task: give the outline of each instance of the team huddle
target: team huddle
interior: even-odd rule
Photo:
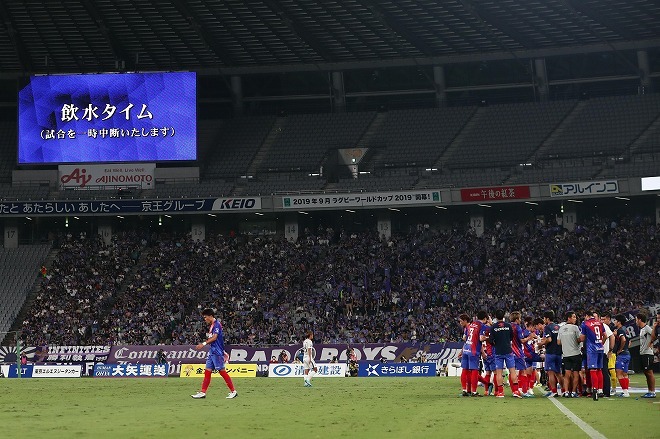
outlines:
[[[564,322],[556,324],[554,311],[546,311],[542,318],[522,317],[519,311],[511,312],[505,322],[505,310],[497,310],[493,319],[484,311],[479,311],[473,321],[467,314],[460,315],[459,322],[464,332],[464,346],[460,354],[462,371],[461,376],[462,396],[482,396],[477,390],[479,383],[483,384],[486,390],[484,394],[504,398],[504,375],[507,371],[512,395],[517,398],[535,397],[533,389],[537,382],[537,368],[543,368],[547,375],[547,397],[577,398],[581,396],[590,396],[595,401],[602,397],[614,395],[617,379],[621,388],[620,397],[629,397],[630,335],[623,326],[626,317],[617,314],[613,319],[608,312],[601,317],[596,311],[587,311],[581,324],[577,326],[577,314],[571,310],[566,313]],[[653,328],[647,325],[648,317],[645,313],[639,313],[635,319],[640,331],[640,357],[648,388],[644,398],[655,398],[655,380],[652,369],[653,363],[652,345],[660,334],[659,315]],[[616,370],[616,375],[611,374],[610,370]],[[482,364],[484,373],[479,372]]]

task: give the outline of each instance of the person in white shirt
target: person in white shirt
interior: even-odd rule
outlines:
[[[304,380],[304,387],[312,387],[311,380],[313,376],[318,370],[314,361],[315,354],[315,350],[313,347],[313,332],[308,330],[307,337],[303,343],[303,358]]]
[[[611,349],[614,345],[615,339],[614,334],[607,321],[607,324],[604,317],[597,316],[601,321],[605,330],[605,338],[603,344],[603,365],[602,369],[603,379],[603,397],[611,397],[611,384],[609,366],[609,359],[611,355]],[[607,313],[609,317],[611,315]]]
[[[656,398],[655,387],[655,378],[653,372],[653,360],[654,362],[652,343],[653,345],[652,334],[653,331],[649,325],[647,325],[648,317],[645,313],[638,313],[636,317],[636,323],[640,330],[639,343],[641,366],[647,381],[648,392],[641,397],[646,398]]]

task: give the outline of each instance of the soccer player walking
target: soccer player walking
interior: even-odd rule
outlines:
[[[303,357],[304,379],[304,387],[312,387],[311,380],[313,376],[318,370],[314,361],[313,335],[313,331],[308,331],[307,336],[303,343],[303,350],[304,352]]]
[[[203,349],[205,346],[210,345],[210,349],[208,353],[205,371],[201,391],[191,396],[196,399],[205,398],[208,387],[209,387],[213,370],[217,370],[223,378],[230,391],[226,399],[232,399],[238,396],[233,384],[232,380],[225,368],[224,344],[222,327],[219,321],[214,316],[214,311],[207,308],[201,312],[205,322],[209,325],[209,330],[206,335],[207,339],[196,346],[197,351]]]

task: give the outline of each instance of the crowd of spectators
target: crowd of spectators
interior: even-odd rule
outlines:
[[[27,344],[195,344],[206,330],[198,313],[202,308],[214,307],[223,325],[227,344],[269,345],[298,343],[306,329],[313,328],[317,343],[424,342],[459,341],[461,334],[457,321],[458,314],[502,308],[537,316],[549,308],[562,315],[564,310],[594,307],[615,312],[631,310],[660,301],[660,273],[658,231],[651,218],[634,217],[618,219],[590,218],[570,232],[553,223],[535,222],[498,223],[478,237],[468,227],[439,230],[425,224],[383,241],[375,231],[350,233],[325,227],[303,231],[295,244],[278,237],[210,236],[203,243],[164,235],[147,240],[131,233],[116,236],[108,247],[97,240],[64,240],[58,257],[23,325]]]

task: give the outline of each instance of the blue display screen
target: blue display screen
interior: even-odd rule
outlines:
[[[18,107],[18,164],[90,163],[95,162],[140,162],[189,161],[197,159],[196,136],[196,74],[192,72],[137,73],[31,76],[30,83],[19,92]]]

